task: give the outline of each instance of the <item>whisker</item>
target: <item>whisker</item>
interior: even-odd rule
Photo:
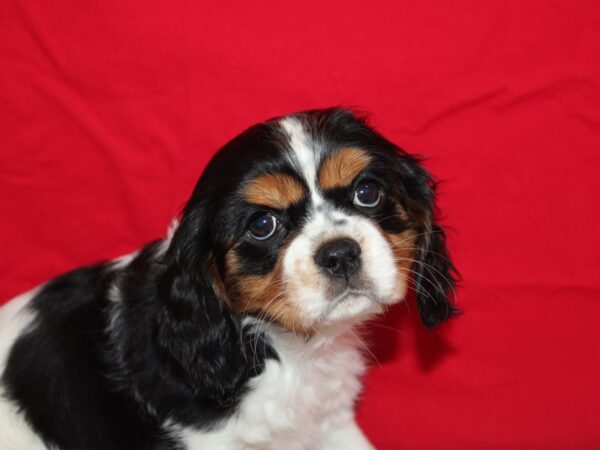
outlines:
[[[368,353],[373,359],[377,364],[381,368],[381,364],[375,355],[369,348],[367,344],[350,328],[348,331],[349,331]]]
[[[455,298],[456,294],[453,281],[449,277],[433,266],[422,261],[417,260],[413,258],[394,257],[395,261],[407,261],[412,263],[417,264],[430,270],[438,274],[446,283],[448,287],[452,293]],[[408,269],[413,273],[421,277],[425,277],[425,275],[421,273],[416,272],[412,269]],[[445,292],[442,286],[438,283],[434,284],[439,290],[441,292]]]

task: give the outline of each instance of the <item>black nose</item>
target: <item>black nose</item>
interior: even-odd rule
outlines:
[[[355,240],[348,238],[339,238],[325,243],[318,249],[314,257],[315,263],[324,270],[326,274],[332,277],[349,279],[360,267],[361,262],[360,259],[361,250],[359,245]]]

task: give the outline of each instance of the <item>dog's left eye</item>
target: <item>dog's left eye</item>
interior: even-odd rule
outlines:
[[[376,206],[380,203],[381,197],[381,191],[379,187],[376,183],[372,182],[364,182],[359,185],[354,192],[353,203],[358,206],[366,208],[372,208]]]
[[[271,237],[275,232],[277,228],[277,219],[272,214],[268,213],[259,213],[252,218],[250,222],[248,227],[251,234],[255,239],[260,240],[265,240]]]

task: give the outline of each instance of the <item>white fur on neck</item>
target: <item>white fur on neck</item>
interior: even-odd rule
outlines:
[[[354,402],[361,389],[360,379],[366,368],[359,348],[358,338],[351,329],[337,336],[315,336],[308,338],[285,331],[274,325],[269,325],[266,333],[280,360],[266,360],[264,372],[250,381],[250,390],[242,399],[238,412],[219,428],[207,433],[189,428],[173,428],[174,433],[183,440],[189,449],[258,449],[267,450],[271,449],[310,450],[330,447],[328,436],[350,428],[354,440],[344,450],[373,448],[354,425]]]

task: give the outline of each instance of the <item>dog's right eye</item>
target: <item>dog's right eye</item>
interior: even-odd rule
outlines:
[[[259,213],[252,218],[249,224],[248,228],[252,237],[258,240],[265,240],[273,236],[277,228],[278,222],[275,216],[269,213]]]
[[[379,205],[381,198],[381,191],[378,185],[373,182],[364,182],[358,186],[354,193],[353,203],[358,206],[365,208],[373,208]]]

